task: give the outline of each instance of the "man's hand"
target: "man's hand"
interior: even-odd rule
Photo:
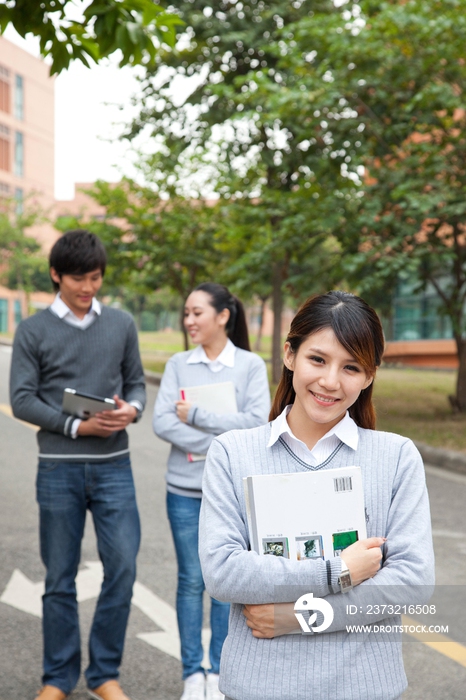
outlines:
[[[98,423],[96,416],[93,416],[86,420],[82,420],[79,425],[77,431],[77,436],[95,436],[104,438],[108,437],[112,434],[113,430],[104,428]]]
[[[180,400],[175,402],[176,408],[176,412],[178,417],[182,422],[187,423],[188,415],[191,406],[190,402]]]
[[[117,408],[113,410],[104,411],[96,414],[95,417],[99,426],[105,430],[112,432],[124,430],[135,418],[137,414],[137,410],[136,407],[119,398],[118,395],[114,395],[113,398],[116,404]]]
[[[118,395],[114,395],[113,398],[117,406],[115,410],[104,411],[96,414],[90,418],[81,422],[78,428],[77,434],[81,436],[90,435],[101,437],[108,437],[114,432],[123,430],[129,424],[133,421],[137,414],[137,409],[118,397]]]
[[[269,639],[286,634],[295,630],[299,630],[300,626],[294,614],[294,603],[282,603],[278,604],[244,605],[243,610],[247,625],[252,631],[253,636],[257,638]]]

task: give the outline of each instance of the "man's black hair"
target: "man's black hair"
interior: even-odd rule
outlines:
[[[106,265],[106,254],[104,246],[97,236],[84,229],[79,229],[66,232],[62,237],[58,239],[52,248],[50,253],[49,260],[50,267],[53,267],[60,277],[65,274],[84,274],[99,269],[104,276]],[[59,284],[52,280],[55,291],[59,291]]]

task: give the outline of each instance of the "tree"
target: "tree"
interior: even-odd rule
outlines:
[[[112,286],[124,285],[141,294],[164,288],[172,290],[179,296],[182,316],[186,297],[197,284],[217,276],[216,269],[222,262],[220,251],[215,247],[216,209],[202,200],[198,201],[187,200],[180,197],[163,200],[150,188],[141,186],[127,178],[117,185],[99,181],[88,193],[100,204],[106,207],[105,221],[84,222],[64,216],[57,223],[57,227],[62,230],[78,226],[84,226],[99,236],[105,244],[109,259],[109,266],[105,281]],[[188,338],[182,322],[186,350],[188,349]]]
[[[77,59],[89,67],[89,59],[95,62],[120,50],[123,54],[119,65],[149,63],[154,60],[158,49],[163,44],[172,46],[175,38],[175,28],[181,22],[174,12],[165,10],[151,0],[94,0],[90,2],[67,0],[7,0],[0,8],[0,34],[10,23],[23,38],[30,33],[40,38],[40,51],[43,56],[50,56],[52,60],[50,72],[56,74],[67,68],[72,60]],[[75,16],[78,9],[83,14],[79,20]]]
[[[312,12],[281,28],[281,70],[299,76],[299,89],[284,92],[274,114],[282,122],[292,109],[307,138],[307,153],[315,172],[321,174],[341,212],[340,222],[332,229],[342,245],[341,274],[361,293],[387,308],[400,274],[417,281],[419,289],[429,284],[437,291],[441,310],[450,319],[458,351],[459,363],[457,390],[452,402],[460,411],[466,410],[466,117],[464,99],[466,85],[466,62],[464,58],[464,39],[466,27],[466,0],[450,0],[426,4],[418,0],[379,3],[374,0],[349,1],[340,7],[324,0],[313,4]]]
[[[0,249],[2,264],[0,268],[0,274],[3,278],[4,283],[11,289],[19,289],[25,291],[28,298],[32,291],[39,290],[43,291],[50,289],[50,282],[47,259],[42,253],[40,244],[32,237],[27,235],[26,230],[42,220],[42,215],[38,208],[30,204],[26,200],[21,211],[18,210],[18,202],[13,199],[2,199],[0,210]]]
[[[319,270],[311,265],[313,257],[341,216],[340,197],[327,188],[328,177],[320,159],[308,145],[309,133],[294,105],[294,96],[302,94],[300,75],[288,61],[287,47],[295,42],[290,27],[309,17],[311,3],[285,0],[237,2],[226,0],[207,6],[203,0],[179,2],[177,8],[187,30],[178,36],[178,49],[167,55],[161,53],[157,59],[164,69],[148,69],[143,85],[143,99],[140,113],[125,134],[130,140],[142,132],[154,138],[155,152],[146,162],[145,172],[150,183],[165,194],[201,192],[208,187],[218,194],[232,216],[226,219],[237,221],[227,239],[238,253],[234,267],[254,293],[256,279],[268,285],[274,313],[273,356],[273,377],[276,382],[281,369],[281,312],[290,274],[299,267],[309,281],[309,274],[318,288]],[[181,104],[174,96],[172,87],[175,80],[185,79],[185,98]],[[350,182],[339,176],[339,186],[344,190]]]

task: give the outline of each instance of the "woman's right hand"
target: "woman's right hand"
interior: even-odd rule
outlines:
[[[382,557],[382,552],[381,548],[387,538],[379,537],[372,537],[354,543],[343,550],[341,557],[346,565],[350,572],[353,585],[357,585],[368,579],[373,577],[379,570]]]

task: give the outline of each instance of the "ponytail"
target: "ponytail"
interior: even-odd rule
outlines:
[[[196,287],[193,291],[202,291],[208,294],[211,300],[210,303],[219,314],[226,308],[229,310],[230,314],[225,330],[229,338],[235,346],[245,350],[250,351],[250,346],[245,312],[244,307],[240,300],[232,294],[225,286],[215,283],[202,283]]]
[[[269,416],[270,422],[279,416],[287,405],[293,404],[296,396],[293,386],[293,372],[283,365],[282,373],[272,404]]]

